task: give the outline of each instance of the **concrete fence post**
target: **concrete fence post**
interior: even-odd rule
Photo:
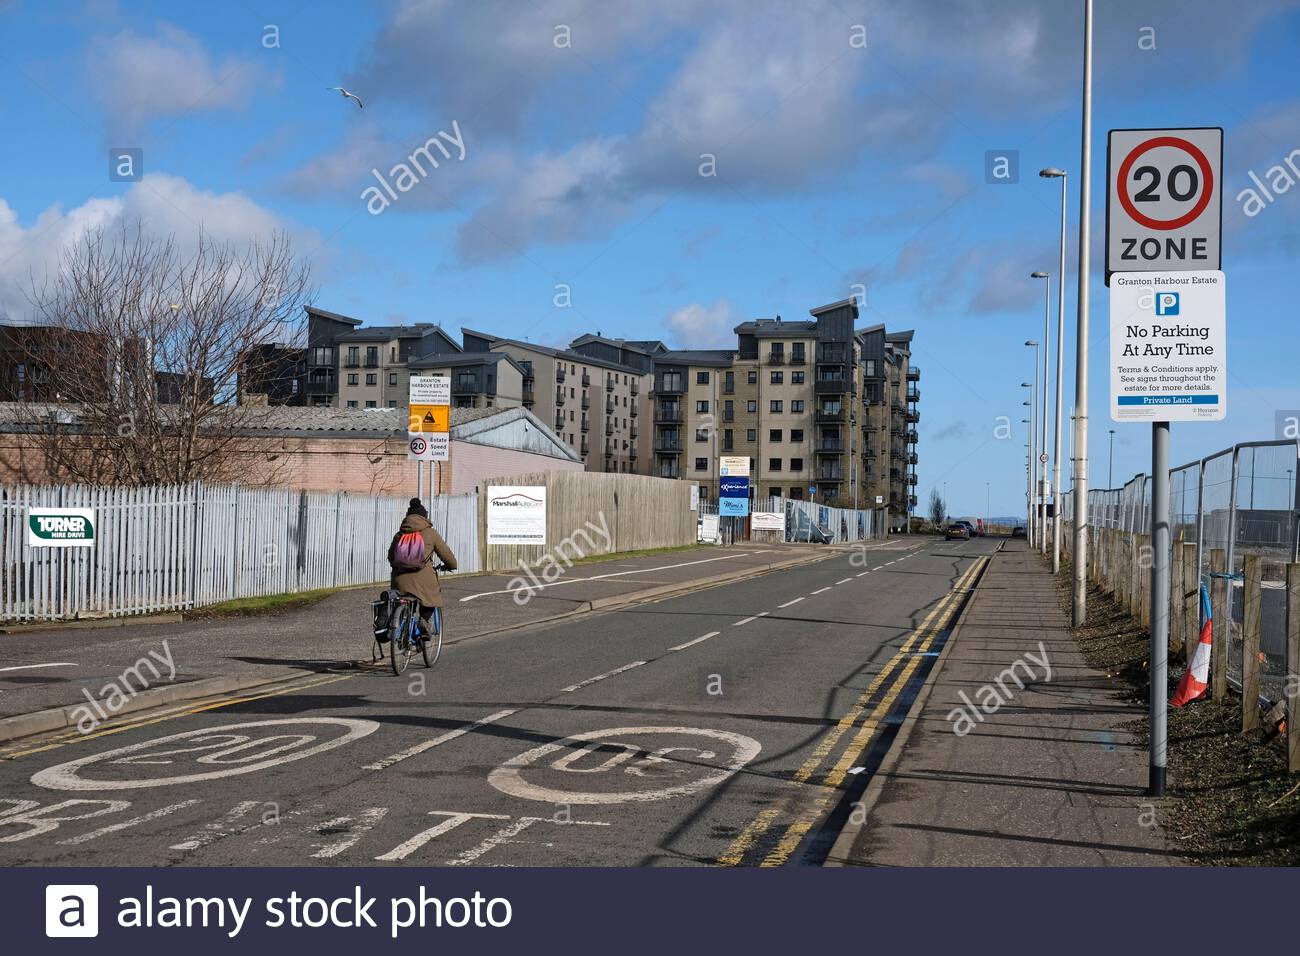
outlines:
[[[1287,593],[1286,600],[1287,674],[1284,686],[1288,692],[1286,696],[1286,711],[1288,766],[1290,773],[1300,772],[1300,687],[1295,686],[1300,682],[1300,563],[1291,562],[1287,565],[1286,574]]]
[[[1211,687],[1213,700],[1220,701],[1225,698],[1227,690],[1228,645],[1230,638],[1230,622],[1227,617],[1228,601],[1227,596],[1229,581],[1223,576],[1226,572],[1227,562],[1225,549],[1215,548],[1210,551],[1212,640],[1211,663]]]
[[[1260,663],[1259,659],[1261,634],[1263,557],[1259,555],[1246,555],[1244,559],[1244,583],[1242,636],[1243,640],[1242,657],[1242,731],[1257,729],[1260,723],[1259,705]]]

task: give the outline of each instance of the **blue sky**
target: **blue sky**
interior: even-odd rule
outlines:
[[[1041,287],[1027,273],[1057,269],[1058,186],[1035,175],[1049,163],[1071,170],[1070,232],[1076,230],[1081,6],[1072,0],[719,2],[425,2],[0,2],[7,173],[0,182],[0,307],[21,319],[24,286],[84,231],[128,217],[184,239],[199,228],[232,241],[284,229],[312,265],[318,305],[374,322],[435,321],[457,332],[462,324],[555,345],[587,330],[699,348],[727,343],[732,325],[753,317],[796,317],[865,286],[863,322],[915,329],[915,361],[923,367],[919,494],[946,482],[954,513],[983,512],[987,480],[994,513],[1017,513],[1023,504],[1023,430],[1009,441],[994,438],[1000,415],[1020,421],[1021,381],[1032,375],[1024,339],[1042,337]],[[1173,457],[1181,462],[1240,440],[1273,437],[1275,411],[1300,407],[1294,293],[1300,190],[1285,192],[1255,217],[1244,216],[1234,196],[1300,146],[1300,102],[1293,82],[1300,49],[1300,2],[1184,2],[1098,3],[1094,132],[1094,272],[1100,274],[1107,128],[1221,125],[1226,129],[1224,269],[1228,275],[1230,416],[1224,423],[1175,427]],[[1125,477],[1146,467],[1149,428],[1107,420],[1107,291],[1093,279],[1092,481],[1105,484],[1108,428],[1116,427],[1115,475]],[[454,121],[465,143],[377,216],[362,199],[373,166],[386,171]],[[145,179],[121,184],[107,179],[109,147],[142,149]],[[986,151],[1018,150],[1019,183],[985,183]],[[1067,253],[1067,373],[1072,369],[1076,250]],[[338,84],[359,93],[364,110],[327,89]],[[572,305],[554,306],[565,286]]]

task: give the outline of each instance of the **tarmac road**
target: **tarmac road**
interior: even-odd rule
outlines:
[[[129,716],[87,735],[69,732],[10,742],[0,754],[0,865],[83,865],[779,865],[820,863],[923,678],[994,541],[895,540],[828,559],[656,602],[451,644],[432,670],[415,661],[401,678],[383,668],[322,671],[269,694],[194,704]]]

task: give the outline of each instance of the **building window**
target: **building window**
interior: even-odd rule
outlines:
[[[781,413],[783,410],[783,400],[770,400],[770,413]]]
[[[356,386],[358,383],[358,373],[348,373],[347,378],[347,384],[350,386]]]
[[[366,376],[366,386],[373,386],[377,385],[377,375],[373,373],[368,373]]]
[[[747,400],[747,412],[751,414],[757,414],[757,400]]]
[[[709,385],[709,373],[706,371],[697,371],[696,381],[697,385]]]
[[[802,472],[804,467],[803,460],[802,458],[792,458],[790,461],[790,472]]]
[[[747,382],[752,385],[757,384],[757,379],[758,375],[757,370],[749,370],[747,374]]]
[[[733,429],[725,429],[723,433],[723,450],[728,451],[734,449],[734,444]]]
[[[791,383],[795,385],[801,385],[805,383],[805,372],[801,371],[792,371],[791,376]]]
[[[791,405],[791,412],[798,414],[804,412],[805,405],[804,400],[792,400]]]
[[[369,366],[374,366],[378,364],[378,346],[368,346],[366,350],[366,364]]]
[[[781,429],[769,429],[769,442],[781,442],[783,433]]]
[[[747,436],[746,441],[752,443],[757,441],[757,430],[752,428],[747,430],[746,434]]]
[[[876,374],[876,361],[873,359],[869,359],[864,362],[864,374],[873,378]]]
[[[790,441],[794,443],[802,442],[804,439],[804,434],[802,429],[791,429],[790,434]]]
[[[706,471],[708,466],[708,459],[703,457],[697,457],[695,460],[695,471]]]
[[[695,440],[698,442],[707,442],[709,439],[709,430],[706,428],[697,428],[695,431]]]
[[[397,400],[388,400],[388,408],[397,408]]]
[[[776,385],[783,384],[783,371],[772,371],[770,374],[771,380],[771,384]]]
[[[778,458],[770,458],[768,464],[768,472],[778,472],[782,470],[782,459]]]
[[[367,408],[373,408],[377,407],[376,401],[372,400],[367,400],[365,406]]]
[[[803,486],[794,486],[790,488],[789,497],[794,500],[802,500],[803,492]]]
[[[792,362],[797,364],[805,362],[805,344],[802,342],[792,343]]]
[[[724,384],[724,391],[729,393],[734,391],[734,371],[728,371],[725,373]]]
[[[350,346],[347,350],[346,361],[348,366],[356,366],[359,362],[359,348],[356,346]]]
[[[709,411],[709,402],[706,400],[698,400],[696,403],[696,411],[700,414],[707,414]]]
[[[397,350],[396,346],[390,347],[390,361],[395,362],[397,361]]]
[[[355,400],[350,400],[346,402],[348,408],[357,408],[359,403]]]
[[[397,373],[393,372],[389,373],[388,380],[388,384],[393,387],[397,386],[398,382],[398,377]]]

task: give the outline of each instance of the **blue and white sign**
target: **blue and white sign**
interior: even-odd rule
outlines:
[[[749,515],[749,477],[725,477],[720,479],[719,494],[719,516],[743,517]]]
[[[1111,419],[1120,422],[1145,421],[1216,421],[1226,416],[1226,302],[1224,274],[1220,271],[1190,271],[1186,272],[1119,272],[1111,277],[1110,304],[1111,332]]]

